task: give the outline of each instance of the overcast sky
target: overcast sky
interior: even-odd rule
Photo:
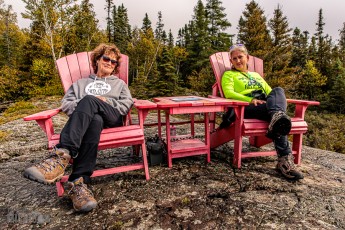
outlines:
[[[291,28],[299,27],[302,31],[307,30],[311,35],[315,33],[319,10],[322,9],[325,23],[324,32],[332,37],[335,42],[339,37],[339,31],[342,27],[345,20],[345,0],[255,0],[265,12],[265,16],[269,19],[273,16],[274,9],[280,4],[283,12],[289,22]],[[158,11],[162,12],[164,28],[167,32],[171,29],[176,39],[177,31],[192,19],[193,9],[196,6],[197,0],[115,0],[115,5],[119,5],[123,3],[128,10],[129,21],[131,25],[141,27],[145,13],[147,13],[152,23],[152,27],[155,28],[157,19]],[[223,0],[223,5],[226,9],[227,18],[232,25],[228,32],[232,34],[237,34],[237,25],[240,17],[245,8],[245,4],[249,3],[251,0]],[[18,23],[20,27],[27,27],[31,24],[29,20],[21,18],[20,12],[24,12],[25,9],[24,4],[21,0],[5,0],[5,4],[12,4],[14,11],[18,13]],[[105,7],[105,0],[89,0],[94,4],[94,8],[101,27],[105,29],[105,20],[106,16]],[[202,1],[206,4],[206,0]]]

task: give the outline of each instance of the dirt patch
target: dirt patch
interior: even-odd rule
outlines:
[[[1,229],[34,229],[38,228],[55,229],[222,229],[345,229],[345,155],[311,148],[304,146],[303,149],[301,169],[305,175],[305,179],[299,182],[292,182],[284,179],[274,170],[276,162],[274,157],[264,157],[243,160],[242,169],[235,169],[231,166],[232,158],[232,142],[212,151],[212,162],[207,164],[204,156],[182,158],[173,160],[173,166],[170,170],[166,165],[150,167],[150,180],[146,181],[143,171],[134,171],[93,179],[92,188],[99,205],[94,211],[84,214],[74,212],[71,202],[66,198],[57,198],[55,186],[44,186],[23,178],[22,173],[24,169],[45,155],[46,142],[45,135],[35,123],[17,120],[0,126],[0,130],[11,133],[8,139],[0,144],[0,179],[1,183],[0,194]],[[114,164],[123,164],[129,161],[138,160],[131,156],[131,148],[121,148],[100,152],[97,164],[98,169]],[[67,118],[59,115],[54,120],[60,130]],[[145,129],[146,135],[152,135],[157,132],[154,127]],[[148,118],[149,122],[156,119],[156,114],[151,114]],[[202,133],[202,128],[196,131]]]

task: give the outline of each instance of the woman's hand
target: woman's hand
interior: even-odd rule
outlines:
[[[96,96],[97,98],[105,102],[106,102],[106,97],[98,96]]]
[[[253,98],[251,102],[252,105],[253,103],[256,107],[258,104],[262,104],[266,103],[266,101],[255,99],[257,98]]]

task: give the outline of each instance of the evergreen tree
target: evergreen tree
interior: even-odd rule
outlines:
[[[319,12],[318,22],[316,23],[317,27],[317,31],[315,34],[315,36],[317,44],[316,58],[315,62],[316,66],[321,72],[323,74],[327,74],[330,68],[331,64],[330,59],[331,61],[331,42],[332,41],[328,40],[328,35],[324,35],[324,27],[325,25],[323,16],[322,9],[320,9]]]
[[[165,30],[164,32],[163,30],[162,35],[162,39],[161,40],[163,44],[167,44],[168,40],[168,36]]]
[[[178,31],[178,37],[177,35],[176,45],[181,47],[185,47],[184,32],[184,28],[180,28]]]
[[[113,0],[106,0],[106,4],[105,9],[107,13],[106,21],[107,25],[106,30],[107,32],[108,42],[111,42],[112,40],[112,36],[113,32],[112,29],[113,21],[111,16],[113,13],[113,17],[115,17],[116,11],[116,7],[114,5]]]
[[[208,34],[208,26],[209,22],[206,14],[206,10],[201,0],[199,0],[196,7],[194,9],[194,14],[193,19],[194,23],[194,27],[190,28],[194,31],[191,33],[192,41],[193,41],[192,50],[194,51],[195,57],[198,60],[193,60],[197,62],[201,64],[201,65],[195,67],[201,67],[204,62],[204,58],[208,59],[208,57],[210,53],[210,42]]]
[[[155,34],[155,38],[158,40],[162,41],[163,40],[164,26],[163,20],[162,18],[162,14],[160,10],[158,13],[158,20],[156,24]]]
[[[266,69],[269,69],[268,73],[266,77],[272,87],[280,86],[284,86],[284,78],[288,77],[291,71],[288,67],[291,60],[292,52],[291,38],[290,33],[292,29],[289,27],[287,18],[284,16],[280,6],[278,5],[274,12],[273,18],[269,22],[270,31],[272,35],[272,48],[271,52],[267,56],[267,60],[265,60],[266,65]]]
[[[208,31],[209,39],[211,43],[212,53],[218,51],[226,50],[229,48],[230,44],[230,35],[224,31],[231,26],[231,24],[226,18],[225,8],[222,6],[222,2],[219,0],[207,0],[206,9],[206,15],[208,19],[209,24],[208,27]]]
[[[340,39],[339,37],[338,49],[339,47],[339,57],[344,66],[345,66],[345,23],[344,21],[343,26],[339,31],[340,32],[339,35]]]
[[[296,67],[303,68],[307,60],[308,56],[308,32],[306,31],[303,33],[301,33],[300,29],[296,27],[293,32],[292,41],[292,58],[290,62],[290,67]]]
[[[149,92],[154,94],[151,96],[169,96],[176,95],[178,87],[178,77],[176,74],[176,70],[173,63],[171,54],[169,50],[165,45],[162,50],[162,54],[158,59],[158,68],[159,74],[156,78],[152,78],[150,90]]]
[[[206,16],[206,11],[204,6],[201,0],[198,0],[197,4],[194,8],[194,12],[193,19],[186,27],[185,25],[184,35],[185,47],[189,55],[188,59],[184,63],[181,67],[182,77],[183,82],[187,83],[187,76],[191,74],[192,70],[199,72],[203,68],[209,64],[209,55],[212,53],[211,48],[211,44],[209,39],[208,28],[208,20]]]
[[[325,103],[329,106],[328,107],[327,109],[334,112],[339,113],[345,114],[345,103],[343,103],[345,100],[345,68],[344,68],[340,59],[336,59],[338,60],[334,63],[334,65],[331,78],[332,85],[331,83],[331,89],[329,92],[329,99],[330,97],[329,103]]]
[[[142,28],[141,28],[144,33],[146,33],[150,30],[152,30],[152,24],[149,18],[147,13],[145,13],[145,18],[144,16],[143,23]]]
[[[244,12],[243,13],[243,17],[240,18],[238,29],[239,29],[238,38],[238,42],[245,44],[247,48],[251,55],[258,57],[264,60],[266,60],[267,55],[271,52],[271,38],[270,38],[266,23],[267,21],[265,15],[264,17],[264,12],[254,0],[252,0],[247,4]],[[268,72],[265,70],[266,74]]]
[[[71,32],[66,36],[69,45],[65,47],[65,53],[67,54],[92,50],[101,40],[99,36],[100,32],[98,28],[98,20],[96,19],[96,15],[93,8],[93,4],[88,0],[83,0],[78,8],[78,9],[73,18],[73,22],[71,26]]]
[[[169,48],[173,48],[174,44],[174,39],[171,29],[169,31],[168,40],[168,44]]]
[[[114,42],[121,51],[122,53],[126,53],[127,48],[129,41],[130,43],[131,35],[131,28],[129,24],[129,20],[127,10],[124,6],[123,3],[122,5],[118,7],[116,13],[115,12],[115,5],[114,8],[113,22],[114,20],[113,29],[113,40]]]

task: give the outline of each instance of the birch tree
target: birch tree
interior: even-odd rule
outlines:
[[[29,19],[32,21],[31,28],[33,33],[37,36],[50,48],[51,56],[54,62],[62,55],[64,48],[66,44],[65,39],[70,30],[70,24],[74,21],[70,18],[73,17],[76,10],[76,0],[21,0],[26,4],[24,13],[22,13],[23,18]],[[36,26],[35,30],[33,30],[32,26]]]

